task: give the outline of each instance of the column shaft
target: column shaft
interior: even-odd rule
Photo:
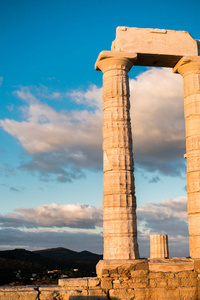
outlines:
[[[132,66],[132,62],[128,59],[124,58],[106,58],[99,62],[98,67],[104,72],[103,79],[103,158],[104,168],[103,191],[103,209],[104,217],[103,222],[104,244],[104,259],[132,259],[139,258],[137,239],[136,204],[133,170],[132,135],[130,117],[129,84],[128,72]]]
[[[190,248],[190,256],[193,258],[200,258],[200,60],[185,57],[181,59],[175,67],[173,72],[179,72],[183,76],[184,94],[184,108],[185,120],[186,142],[187,173],[187,183],[188,205],[188,213]]]
[[[169,257],[168,246],[168,236],[164,234],[159,234],[155,235],[150,235],[150,258],[167,258]]]

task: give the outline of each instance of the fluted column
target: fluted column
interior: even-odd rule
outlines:
[[[159,234],[155,235],[150,235],[150,258],[167,258],[169,257],[168,246],[168,236],[165,234]]]
[[[127,58],[121,57],[110,57],[102,59],[98,63],[98,68],[103,71],[103,160],[104,168],[103,191],[103,222],[104,244],[104,260],[121,259],[132,259],[139,258],[137,239],[136,206],[135,191],[133,171],[132,136],[130,117],[129,84],[128,71],[131,69],[133,62]]]
[[[187,174],[187,183],[188,205],[188,212],[190,248],[190,256],[193,258],[200,258],[200,57],[183,57],[177,64],[174,68],[174,72],[180,73],[183,77],[184,93],[184,109],[185,119],[186,141]]]

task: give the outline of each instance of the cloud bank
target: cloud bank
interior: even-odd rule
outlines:
[[[38,171],[43,179],[51,174],[59,182],[71,181],[84,176],[84,169],[102,170],[102,120],[101,97],[102,89],[92,85],[87,91],[76,90],[61,95],[57,92],[50,93],[43,86],[41,93],[26,87],[22,88],[14,93],[26,103],[21,108],[22,114],[22,122],[10,119],[0,120],[0,124],[4,130],[17,139],[31,159],[27,162],[23,161],[20,168],[32,172]],[[149,171],[157,170],[164,174],[171,175],[180,175],[185,168],[183,156],[185,149],[185,143],[183,109],[182,77],[167,69],[160,69],[152,68],[130,80],[131,98],[131,115],[133,128],[134,154],[136,165]],[[59,98],[65,99],[65,109],[58,111],[45,102],[44,92],[48,99]],[[72,111],[68,103],[69,99],[76,105],[76,109]],[[39,96],[43,98],[43,102],[39,101]]]
[[[24,248],[39,247],[51,247],[56,245],[80,250],[89,249],[92,247],[93,251],[99,253],[103,245],[102,234],[95,231],[101,231],[103,215],[102,207],[95,207],[77,204],[63,205],[50,204],[36,207],[37,208],[21,208],[15,209],[15,211],[4,216],[0,215],[0,227],[1,249],[9,245],[14,248],[17,245],[23,245]],[[169,240],[170,256],[189,256],[188,245],[187,205],[187,201],[186,197],[179,197],[174,199],[167,199],[163,200],[159,203],[148,203],[143,206],[138,207],[137,211],[138,223],[138,234],[141,257],[149,257],[149,238],[150,234],[168,234]],[[35,245],[31,242],[31,237],[35,241]],[[63,242],[61,238],[63,235]],[[70,245],[72,239],[73,243]],[[43,238],[38,238],[40,236]]]
[[[72,204],[60,205],[54,204],[39,206],[35,208],[25,207],[27,208],[19,208],[14,210],[14,213],[10,213],[4,216],[0,215],[0,226],[5,227],[12,227],[17,228],[24,227],[28,228],[49,227],[56,227],[60,228],[62,227],[88,229],[94,229],[97,227],[102,227],[102,207],[94,207],[86,205],[76,204]]]
[[[133,127],[133,134],[135,161],[141,166],[150,171],[158,170],[165,174],[172,175],[179,175],[185,168],[183,156],[185,152],[185,136],[184,125],[183,96],[183,89],[182,76],[172,73],[171,69],[160,69],[152,68],[136,77],[136,79],[130,80],[131,102],[131,115]]]

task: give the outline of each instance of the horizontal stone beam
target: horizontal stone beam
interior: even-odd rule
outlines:
[[[188,32],[184,31],[179,31],[160,29],[136,28],[122,27],[118,27],[116,31],[116,38],[112,44],[111,52],[115,52],[126,56],[130,53],[137,53],[137,57],[135,65],[146,66],[171,67],[174,67],[181,57],[186,56],[198,56],[200,51],[200,41],[193,38]]]

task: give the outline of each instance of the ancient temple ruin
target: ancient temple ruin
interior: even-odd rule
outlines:
[[[195,40],[188,32],[156,29],[144,29],[124,27],[117,27],[116,38],[112,45],[111,51],[103,51],[100,53],[95,66],[96,70],[101,70],[103,73],[103,137],[104,171],[103,205],[104,215],[104,260],[121,259],[130,259],[139,258],[137,239],[136,210],[136,205],[133,172],[132,136],[131,132],[128,71],[135,66],[171,67],[174,73],[178,73],[183,76],[184,86],[184,104],[186,135],[187,180],[187,182],[190,247],[190,254],[191,258],[200,258],[200,72],[199,41]]]

